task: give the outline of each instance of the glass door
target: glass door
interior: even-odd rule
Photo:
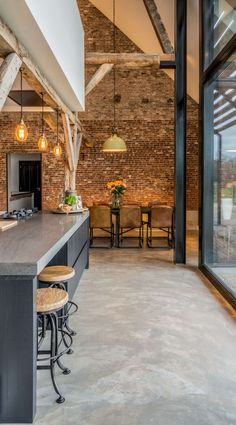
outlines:
[[[203,35],[202,52],[201,99],[202,141],[202,156],[201,160],[202,178],[201,248],[200,265],[202,269],[214,283],[235,306],[236,304],[236,35],[236,1],[215,0],[217,1],[202,1],[202,31]]]

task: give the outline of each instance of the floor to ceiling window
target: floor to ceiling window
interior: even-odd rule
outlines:
[[[202,0],[202,73],[201,77],[202,99],[201,103],[202,115],[202,186],[202,204],[201,267],[229,299],[236,306],[236,0]]]

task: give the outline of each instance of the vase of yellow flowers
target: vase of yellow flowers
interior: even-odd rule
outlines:
[[[107,183],[107,187],[110,191],[112,196],[112,208],[115,209],[119,209],[121,206],[122,202],[122,198],[126,189],[126,185],[123,179],[119,179],[121,180],[118,180],[110,182]]]

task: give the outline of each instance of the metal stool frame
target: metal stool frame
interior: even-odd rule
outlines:
[[[62,370],[64,375],[68,375],[72,372],[62,364],[60,359],[63,355],[67,353],[71,346],[73,341],[72,336],[66,331],[58,326],[58,317],[57,313],[60,309],[55,310],[46,312],[37,312],[38,320],[38,342],[37,361],[37,370],[50,370],[51,379],[55,391],[58,396],[56,400],[58,404],[64,403],[65,399],[60,392],[55,379],[55,365],[57,364],[60,369]],[[40,349],[41,346],[46,336],[46,333],[49,328],[51,333],[50,344],[50,350],[44,350]],[[69,339],[64,350],[58,352],[61,343],[58,342],[58,336],[60,332],[63,342],[66,337]],[[49,361],[49,365],[39,365],[38,362]],[[40,358],[40,356],[47,354],[50,356],[46,357]]]

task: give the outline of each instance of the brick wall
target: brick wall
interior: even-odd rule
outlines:
[[[14,131],[19,119],[19,113],[1,113],[0,116],[0,170],[0,210],[5,210],[7,206],[7,153],[38,153],[37,141],[40,135],[41,123],[40,114],[32,113],[23,114],[29,131],[29,140],[24,145],[14,140]],[[57,206],[60,193],[64,190],[64,157],[58,159],[53,156],[52,151],[55,140],[55,136],[46,125],[46,133],[49,143],[49,152],[42,154],[42,202],[44,210],[54,208]]]

